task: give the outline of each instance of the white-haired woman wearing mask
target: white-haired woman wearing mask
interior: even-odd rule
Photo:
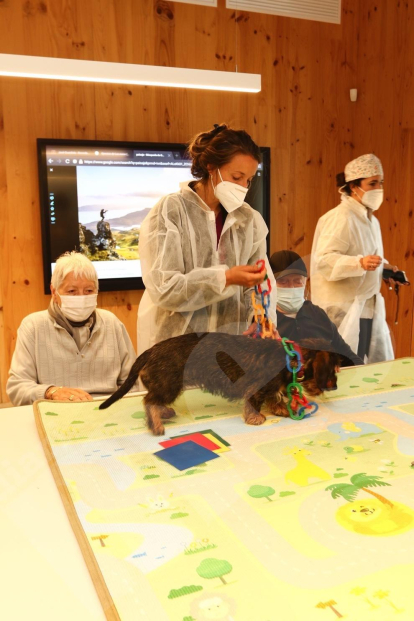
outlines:
[[[337,327],[341,336],[362,360],[366,359],[370,363],[394,359],[394,354],[386,319],[384,299],[380,292],[384,267],[397,271],[396,267],[388,264],[384,259],[383,245],[380,224],[374,213],[383,203],[383,168],[380,160],[374,154],[366,154],[346,164],[344,173],[337,174],[337,183],[341,197],[341,204],[320,218],[317,225],[313,242],[311,270],[312,301],[325,310]]]
[[[146,289],[138,309],[138,353],[160,341],[189,332],[223,332],[237,334],[255,332],[255,326],[251,322],[253,311],[251,296],[254,286],[263,282],[266,271],[273,285],[269,312],[271,321],[276,322],[276,287],[266,255],[266,241],[268,230],[262,216],[245,202],[246,193],[261,161],[260,149],[245,131],[232,129],[223,124],[210,131],[198,134],[189,145],[188,152],[192,160],[191,172],[196,180],[181,185],[181,190],[162,198],[146,217],[140,230],[140,254],[143,278]],[[260,271],[256,265],[258,259],[265,260],[265,267]]]
[[[25,405],[43,398],[62,401],[91,401],[93,394],[113,393],[126,378],[135,359],[135,352],[127,332],[121,321],[111,312],[97,308],[98,281],[97,274],[92,262],[79,252],[65,253],[57,260],[51,282],[52,297],[48,310],[31,314],[23,320],[18,330],[16,346],[11,365],[7,387],[7,393],[14,406]]]

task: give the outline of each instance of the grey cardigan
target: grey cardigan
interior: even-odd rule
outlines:
[[[44,398],[45,392],[51,385],[80,388],[91,394],[96,393],[113,393],[126,378],[135,359],[135,352],[131,341],[124,325],[113,313],[105,310],[97,309],[95,326],[85,345],[79,350],[73,337],[50,316],[47,310],[31,314],[24,319],[19,327],[15,351],[13,356],[6,389],[8,395],[14,406],[32,404],[35,400]]]

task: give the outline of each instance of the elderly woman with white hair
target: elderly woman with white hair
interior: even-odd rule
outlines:
[[[329,211],[319,219],[313,241],[311,271],[312,301],[326,311],[330,319],[338,328],[339,333],[352,349],[362,360],[366,359],[369,363],[394,359],[394,354],[386,319],[384,299],[380,292],[384,267],[397,271],[397,267],[389,265],[384,258],[383,245],[380,224],[374,214],[383,203],[383,168],[380,160],[373,153],[358,157],[347,164],[344,171],[336,176],[341,198],[340,205]]]
[[[30,404],[39,399],[66,401],[91,401],[93,394],[113,393],[125,380],[135,359],[135,353],[132,343],[122,322],[111,312],[97,308],[98,279],[96,271],[90,260],[80,253],[72,252],[63,255],[57,260],[50,286],[52,297],[48,310],[32,313],[23,320],[18,330],[16,346],[11,365],[7,387],[7,393],[14,406]]]

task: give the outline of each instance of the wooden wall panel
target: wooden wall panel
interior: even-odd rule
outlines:
[[[0,84],[0,160],[3,164],[0,167],[0,247],[6,246],[6,224],[8,217],[7,180],[5,162],[6,155],[5,150],[4,127],[4,118],[1,91],[2,86]],[[7,399],[4,389],[4,378],[6,377],[8,369],[8,358],[6,355],[5,328],[4,319],[4,303],[3,301],[5,292],[3,285],[4,274],[0,263],[0,357],[0,403],[6,401]]]
[[[413,167],[413,141],[414,125],[412,112],[414,103],[414,93],[406,78],[413,65],[412,20],[414,16],[414,7],[412,3],[369,0],[360,4],[358,23],[359,33],[356,85],[359,92],[358,101],[355,105],[354,138],[355,153],[375,152],[383,162],[385,182],[385,201],[378,213],[384,240],[384,251],[387,259],[406,271],[409,277],[414,281],[413,194],[414,190]],[[387,318],[393,337],[398,356],[414,353],[411,343],[413,324],[413,287],[401,289],[401,300],[398,326],[394,324],[396,304],[395,294],[384,287],[387,310]],[[407,115],[408,107],[411,108],[411,125]]]
[[[172,89],[0,79],[0,308],[0,377],[3,388],[15,340],[17,327],[26,314],[46,307],[50,297],[43,295],[39,205],[35,138],[40,137],[152,141],[187,141],[196,133],[224,120],[247,130],[260,145],[272,147],[271,250],[290,247],[305,256],[310,252],[315,225],[319,216],[340,202],[335,186],[335,176],[350,158],[374,149],[385,162],[388,201],[380,211],[387,257],[412,271],[414,259],[408,224],[412,191],[411,174],[414,90],[412,84],[414,46],[410,32],[414,5],[390,0],[344,0],[341,26],[227,10],[222,0],[217,9],[157,0],[20,0],[0,3],[0,52],[134,63],[159,64],[235,71],[262,73],[262,92],[256,95],[231,94]],[[101,293],[98,304],[113,311],[124,321],[134,342],[136,338],[136,317],[141,291]],[[413,319],[412,290],[402,292],[403,319],[395,331],[398,355],[409,353]],[[359,87],[358,103],[349,102],[349,88]],[[395,299],[387,295],[390,317]]]

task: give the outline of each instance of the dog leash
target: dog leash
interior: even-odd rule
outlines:
[[[283,337],[281,340],[286,353],[286,364],[288,369],[293,375],[292,381],[287,387],[287,391],[288,401],[287,406],[290,417],[294,420],[299,420],[303,419],[305,415],[310,415],[316,413],[318,406],[315,402],[309,402],[303,392],[302,387],[299,382],[303,379],[303,373],[301,374],[303,359],[301,350],[298,344]],[[260,284],[255,286],[255,291],[251,293],[252,304],[254,311],[254,317],[257,327],[253,338],[273,338],[273,324],[269,317],[268,311],[270,304],[270,294],[272,289],[271,282],[266,272],[264,282],[267,282],[267,289],[263,290]],[[256,264],[262,272],[265,266],[265,260],[258,260]],[[297,361],[297,366],[292,367],[291,361],[295,357]],[[261,296],[261,304],[256,302],[256,296]],[[311,412],[305,413],[308,408],[314,408]]]
[[[291,341],[286,338],[282,338],[281,341],[286,353],[286,364],[287,368],[292,374],[292,382],[287,387],[287,391],[288,401],[287,406],[290,417],[294,420],[302,420],[306,415],[310,415],[316,413],[318,409],[318,405],[314,402],[309,402],[303,393],[303,389],[301,385],[296,379],[303,380],[303,373],[301,376],[301,371],[303,364],[303,358],[301,349],[299,345],[293,341]],[[296,366],[292,366],[293,358],[296,358]],[[313,408],[311,412],[306,412],[308,408]]]

